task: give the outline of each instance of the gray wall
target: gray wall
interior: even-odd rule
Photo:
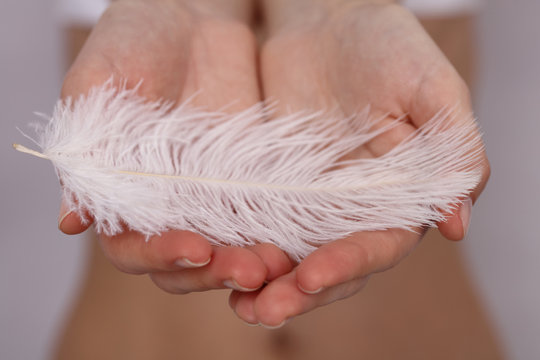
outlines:
[[[55,24],[50,0],[1,0],[0,5],[0,159],[1,163],[0,210],[0,359],[45,359],[54,341],[65,310],[77,288],[85,261],[84,254],[85,243],[81,238],[63,236],[56,229],[59,187],[51,166],[45,161],[16,153],[11,148],[11,142],[24,140],[14,127],[25,128],[27,123],[36,119],[31,112],[35,110],[49,112],[58,94],[62,76],[62,49],[59,29]],[[538,278],[540,274],[540,237],[537,230],[540,171],[538,136],[540,129],[538,118],[540,99],[540,46],[538,42],[540,2],[523,0],[490,0],[479,22],[481,63],[476,107],[483,127],[494,174],[485,194],[474,211],[473,225],[465,248],[473,276],[481,290],[511,359],[527,359],[540,358],[540,310],[540,289]]]
[[[513,359],[540,359],[540,234],[538,227],[540,216],[540,115],[540,2],[523,0],[490,0],[479,24],[479,39],[481,59],[479,86],[477,93],[477,106],[493,170],[492,177],[486,192],[474,210],[473,225],[466,247],[473,272],[499,327],[501,335],[506,339],[507,348]]]
[[[15,360],[45,359],[54,340],[64,311],[69,305],[70,297],[76,287],[84,261],[82,251],[83,242],[78,238],[70,238],[61,235],[56,226],[59,198],[59,186],[51,165],[46,162],[16,153],[11,147],[12,142],[24,140],[15,127],[26,128],[28,123],[37,119],[31,112],[37,110],[50,113],[52,105],[57,98],[61,82],[62,52],[58,30],[53,21],[52,2],[47,0],[0,0],[0,9],[0,218],[0,359]]]

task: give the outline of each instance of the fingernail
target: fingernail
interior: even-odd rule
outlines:
[[[71,214],[72,212],[64,201],[62,201],[59,213],[58,224],[58,228],[60,229],[62,228],[62,224],[67,217],[67,216]]]
[[[321,287],[315,290],[307,290],[303,288],[300,284],[297,284],[298,288],[303,292],[307,294],[312,295],[320,293],[324,288],[325,287]]]
[[[198,268],[206,266],[211,260],[209,257],[206,261],[198,263],[197,262],[193,262],[188,259],[184,257],[175,261],[175,264],[180,267],[185,268]]]
[[[247,288],[240,285],[233,279],[228,279],[230,280],[225,280],[223,283],[224,286],[231,289],[244,292],[250,292],[255,291],[259,289],[259,287],[255,288]]]
[[[253,327],[257,327],[260,325],[257,323],[250,323],[243,320],[241,320],[242,322],[243,323],[248,326]]]
[[[470,197],[468,197],[463,203],[460,210],[460,220],[461,218],[464,233],[464,237],[466,237],[468,232],[469,227],[472,213],[472,201]]]
[[[259,325],[266,329],[273,330],[274,330],[278,329],[282,327],[291,321],[292,321],[294,317],[292,317],[287,319],[286,319],[279,324],[274,326],[268,325],[262,324],[264,323],[259,323]]]

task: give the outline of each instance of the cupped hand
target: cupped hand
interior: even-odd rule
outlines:
[[[256,64],[256,41],[249,27],[250,1],[232,0],[219,2],[208,0],[194,2],[177,0],[120,0],[112,3],[96,26],[78,57],[66,76],[61,97],[76,97],[87,92],[91,87],[102,84],[112,76],[117,81],[127,79],[127,86],[132,87],[143,81],[139,89],[140,95],[152,100],[165,100],[181,103],[196,94],[191,100],[193,104],[212,110],[225,108],[229,111],[239,111],[260,101]],[[149,273],[156,284],[168,292],[179,293],[229,287],[241,291],[251,291],[260,287],[264,281],[272,279],[290,270],[291,265],[287,257],[276,249],[261,245],[250,249],[226,247],[214,249],[202,236],[184,231],[174,231],[146,241],[143,235],[129,231],[113,237],[100,235],[100,243],[109,260],[122,271],[138,274]],[[92,222],[83,223],[79,217],[63,205],[60,212],[59,227],[64,233],[75,234],[84,231]]]
[[[261,76],[265,97],[279,100],[279,107],[282,111],[313,109],[340,109],[344,116],[354,115],[369,105],[371,116],[385,119],[378,124],[383,125],[398,118],[407,117],[406,122],[379,136],[353,153],[350,157],[377,157],[388,151],[446,106],[456,106],[456,115],[451,126],[462,126],[471,119],[471,108],[468,89],[455,70],[412,15],[400,6],[358,1],[335,2],[322,0],[308,1],[267,0],[264,4],[269,26],[268,38],[261,52]],[[323,246],[307,257],[289,273],[274,280],[261,290],[250,293],[233,292],[230,298],[230,306],[245,322],[273,327],[280,326],[293,317],[334,301],[353,295],[365,285],[370,275],[392,268],[420,242],[424,229],[418,229],[414,232],[396,229],[385,231],[358,233]],[[482,179],[478,186],[454,213],[448,215],[446,221],[438,224],[441,233],[450,240],[460,240],[466,235],[472,204],[480,194],[489,176],[489,165],[484,153]],[[300,12],[302,17],[294,16]]]

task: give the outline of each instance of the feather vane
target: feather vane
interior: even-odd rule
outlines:
[[[92,216],[97,232],[114,235],[128,228],[150,237],[172,229],[190,230],[204,235],[215,244],[245,246],[263,242],[275,244],[296,259],[301,259],[322,244],[362,231],[431,226],[444,219],[444,213],[452,210],[479,182],[481,175],[480,159],[482,146],[474,120],[465,126],[449,126],[452,109],[443,110],[425,125],[386,154],[376,158],[341,160],[348,153],[392,128],[396,123],[372,131],[375,121],[370,119],[368,110],[348,119],[333,117],[326,113],[298,113],[272,118],[272,108],[260,104],[236,114],[206,111],[192,106],[188,102],[175,107],[169,103],[149,102],[135,94],[138,89],[114,88],[110,81],[102,86],[92,89],[87,96],[58,102],[52,116],[36,128],[43,156],[51,160],[63,185],[64,196],[69,206],[83,218],[87,212]]]

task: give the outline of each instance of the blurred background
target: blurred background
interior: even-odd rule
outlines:
[[[474,93],[475,109],[483,129],[493,172],[487,188],[474,210],[472,225],[467,241],[457,245],[465,255],[467,267],[493,325],[505,357],[509,359],[540,359],[540,280],[540,238],[535,224],[539,217],[538,201],[540,197],[540,122],[538,118],[540,99],[540,23],[538,19],[540,3],[526,0],[489,0],[477,15],[475,47],[477,59]],[[27,123],[37,120],[32,111],[50,113],[59,93],[64,71],[67,65],[67,44],[64,33],[66,14],[59,14],[52,0],[1,0],[0,5],[0,109],[1,113],[0,136],[1,185],[0,190],[0,359],[48,359],[56,342],[63,323],[81,285],[89,242],[82,237],[68,237],[61,234],[56,227],[60,189],[51,165],[47,162],[17,153],[10,148],[13,142],[26,142],[16,128],[26,129]]]

